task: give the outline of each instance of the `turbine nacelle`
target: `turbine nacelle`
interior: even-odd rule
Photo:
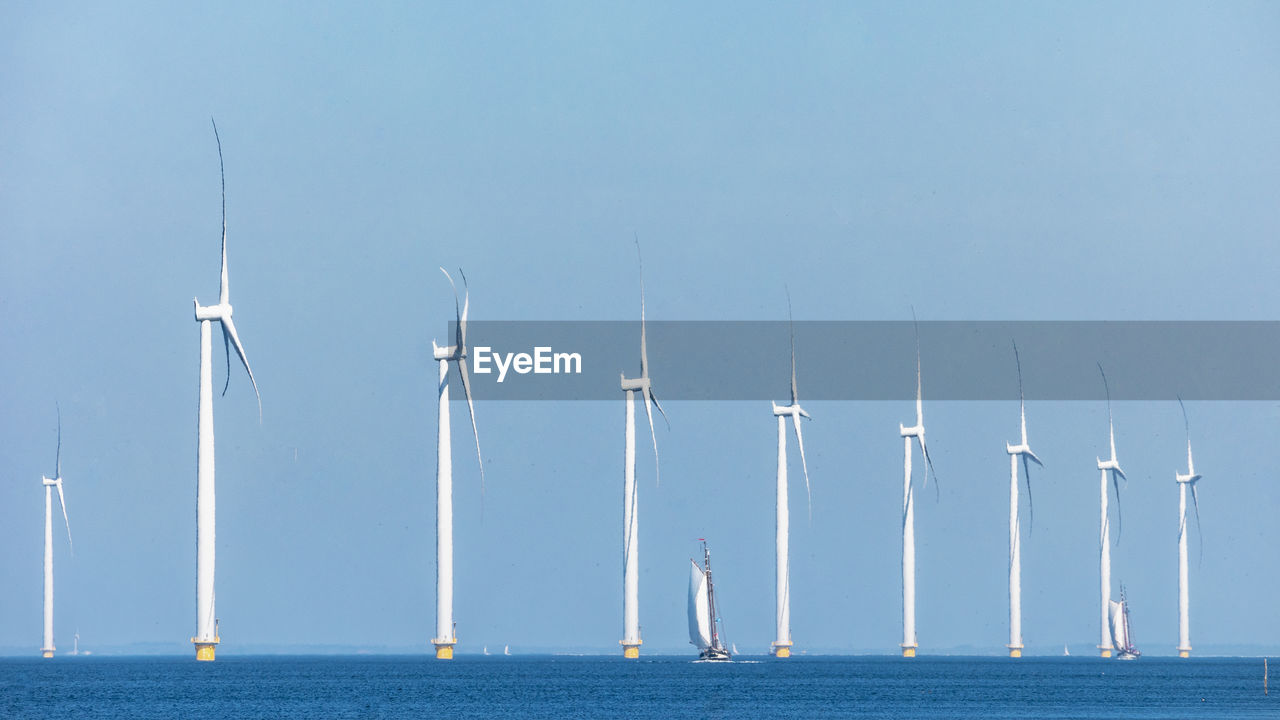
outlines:
[[[1009,455],[1023,455],[1038,465],[1043,467],[1043,463],[1034,453],[1025,442],[1019,445],[1011,445],[1006,442],[1006,450]]]
[[[922,423],[921,423],[911,427],[907,427],[900,424],[900,436],[905,437],[923,437],[924,433],[924,428]]]
[[[1191,474],[1185,475],[1175,472],[1175,478],[1177,483],[1188,484],[1193,484],[1202,479],[1202,476],[1198,474]]]
[[[639,378],[631,379],[627,378],[624,374],[620,374],[620,383],[622,391],[641,391],[647,394],[651,389],[651,381],[646,375]]]
[[[221,321],[231,319],[233,312],[233,306],[228,303],[220,303],[209,306],[201,306],[197,299],[193,299],[195,310],[195,319],[201,321],[209,320],[212,321]]]
[[[42,482],[43,486],[55,486],[59,484],[60,480],[55,478],[42,477]]]
[[[433,359],[438,360],[459,360],[468,356],[464,347],[460,352],[459,346],[455,345],[447,346],[438,346],[433,338],[432,344],[433,348]]]
[[[810,415],[798,404],[794,404],[782,406],[775,403],[771,403],[774,416],[798,416],[808,419],[812,419]]]
[[[1097,460],[1097,468],[1101,470],[1110,470],[1121,477],[1127,480],[1126,475],[1120,467],[1117,461],[1114,458],[1107,461]]]

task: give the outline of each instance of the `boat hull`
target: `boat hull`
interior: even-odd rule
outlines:
[[[731,655],[727,650],[714,648],[708,648],[700,653],[699,660],[712,661],[730,661]]]

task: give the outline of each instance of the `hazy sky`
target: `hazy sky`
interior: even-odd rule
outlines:
[[[40,645],[42,486],[55,461],[55,400],[63,409],[63,467],[76,556],[56,533],[57,645],[108,648],[146,641],[187,654],[194,624],[197,331],[190,298],[212,304],[218,295],[219,175],[210,115],[217,117],[225,155],[231,287],[238,328],[262,391],[263,423],[242,370],[217,402],[218,600],[224,651],[313,644],[426,649],[434,624],[435,338],[444,342],[453,299],[437,265],[467,269],[476,320],[636,320],[635,232],[644,244],[650,319],[784,320],[786,283],[799,320],[930,319],[1273,319],[1280,300],[1280,44],[1280,6],[1265,4],[806,4],[797,9],[725,3],[342,7],[308,3],[70,7],[52,3],[0,5],[0,338],[0,651],[33,654]],[[479,402],[477,411],[488,481],[482,522],[478,475],[455,403],[456,613],[461,653],[491,646],[616,650],[621,635],[622,395],[612,402]],[[685,584],[696,537],[711,537],[727,634],[743,651],[763,651],[773,638],[774,420],[766,402],[668,402],[671,430],[661,427],[662,487],[640,446],[641,618],[646,651],[686,651]],[[896,652],[900,637],[901,423],[913,420],[912,402],[806,402],[813,522],[806,521],[802,484],[792,482],[792,620],[797,649]],[[998,652],[1007,640],[1007,455],[1018,424],[1013,402],[927,403],[928,438],[943,486],[918,502],[918,626],[922,653],[966,645]],[[1276,403],[1190,403],[1205,533],[1203,566],[1192,563],[1192,645],[1280,644]],[[1030,649],[1097,643],[1097,456],[1106,452],[1102,402],[1029,404],[1031,443],[1048,467],[1035,478],[1035,533],[1024,542],[1024,635]],[[1130,477],[1112,573],[1130,589],[1136,639],[1147,653],[1173,652],[1176,634],[1176,469],[1184,468],[1182,421],[1175,402],[1120,402],[1115,409],[1119,457]],[[946,357],[926,347],[924,383]]]

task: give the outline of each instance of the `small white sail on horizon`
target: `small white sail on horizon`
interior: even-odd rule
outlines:
[[[504,653],[502,653],[506,656],[510,656],[511,655],[509,647],[509,645],[504,645]]]
[[[695,562],[691,560],[691,570],[688,605],[688,613],[690,642],[702,652],[712,646],[712,635],[710,625],[710,614],[707,578],[704,572]]]

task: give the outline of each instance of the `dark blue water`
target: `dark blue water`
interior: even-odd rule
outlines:
[[[0,717],[9,718],[458,718],[481,717],[771,718],[858,717],[899,718],[1280,718],[1280,697],[1262,694],[1262,662],[1254,659],[1142,659],[1132,663],[1088,658],[915,658],[799,658],[713,664],[672,657],[627,661],[613,657],[474,657],[445,662],[426,656],[368,657],[231,657],[200,664],[189,658],[71,658],[0,659]]]

